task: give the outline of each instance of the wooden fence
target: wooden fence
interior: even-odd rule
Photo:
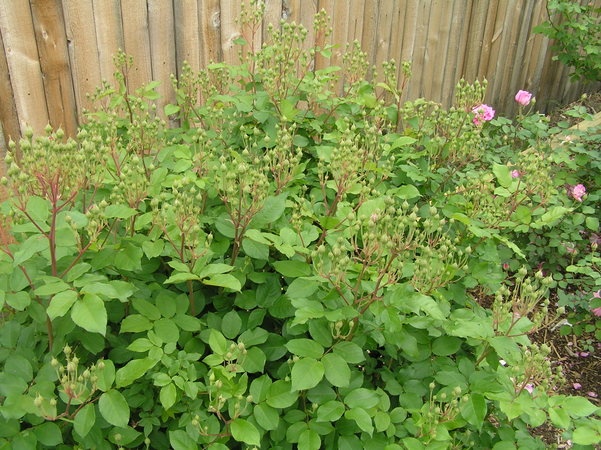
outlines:
[[[235,61],[238,50],[233,42],[241,31],[236,21],[243,0],[3,0],[0,4],[0,119],[5,139],[18,137],[27,123],[38,132],[49,123],[73,135],[85,108],[90,106],[86,97],[104,80],[112,80],[114,54],[119,48],[134,57],[135,65],[129,79],[132,88],[154,79],[161,81],[161,106],[174,100],[168,76],[178,73],[185,60],[198,70],[211,61]],[[567,69],[553,60],[548,39],[532,33],[532,28],[547,18],[546,0],[265,0],[266,12],[260,40],[266,39],[266,23],[280,24],[281,19],[301,23],[308,28],[308,44],[315,38],[311,30],[314,14],[324,8],[332,18],[333,31],[330,42],[342,44],[358,40],[374,65],[389,59],[412,61],[413,75],[405,91],[406,100],[424,97],[448,105],[452,100],[454,87],[461,77],[469,81],[486,78],[489,82],[487,102],[501,113],[511,115],[515,108],[513,97],[519,88],[531,91],[537,96],[537,107],[543,111],[554,104],[562,104],[575,99],[585,90],[599,87],[569,82]],[[316,67],[340,63],[340,53],[335,53],[330,60],[318,59]]]

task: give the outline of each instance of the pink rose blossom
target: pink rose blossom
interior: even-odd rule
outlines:
[[[601,298],[601,289],[593,293],[593,298]]]
[[[521,174],[518,170],[515,170],[511,171],[511,177],[514,178],[518,178],[522,175]]]
[[[585,351],[579,353],[580,357],[587,357],[591,354],[588,352],[583,352]]]
[[[485,104],[480,105],[475,107],[472,111],[474,115],[473,122],[476,126],[480,126],[483,122],[492,120],[495,114],[495,110],[491,107]]]
[[[580,202],[582,202],[582,198],[586,193],[586,189],[584,185],[580,184],[574,186],[569,188],[569,195],[576,200]]]
[[[534,390],[534,385],[531,383],[529,383],[524,386],[525,387],[523,388],[531,394],[532,394]]]
[[[601,317],[601,307],[598,307],[591,310],[591,311],[595,316],[600,317]]]
[[[589,391],[588,393],[587,391],[587,395],[592,398],[597,398],[598,396],[598,394],[597,393],[593,391]]]
[[[575,382],[574,384],[573,382],[573,388],[576,390],[578,390],[582,388],[582,385],[579,383]]]
[[[532,98],[532,94],[530,92],[522,90],[519,90],[515,96],[515,101],[521,105],[521,106],[525,106],[529,104]]]

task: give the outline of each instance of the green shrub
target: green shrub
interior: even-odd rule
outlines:
[[[178,101],[164,110],[182,126],[169,129],[154,114],[155,82],[129,93],[123,77],[131,61],[124,55],[117,56],[116,87],[106,84],[93,95],[98,105],[73,141],[49,129],[46,136],[26,135],[7,155],[13,197],[1,207],[13,233],[0,256],[0,300],[4,306],[0,336],[0,443],[6,448],[101,448],[206,449],[251,448],[292,449],[547,448],[528,431],[547,422],[563,430],[564,437],[584,446],[601,441],[597,407],[586,399],[554,394],[562,376],[547,358],[549,347],[532,344],[527,335],[552,323],[546,298],[553,279],[527,267],[526,251],[511,241],[510,230],[551,229],[573,206],[558,206],[562,195],[538,181],[511,177],[511,166],[494,152],[493,123],[474,125],[472,109],[483,99],[485,85],[459,83],[456,106],[448,110],[423,100],[401,105],[393,62],[386,64],[383,83],[371,82],[365,57],[356,45],[349,47],[343,66],[311,71],[309,62],[317,54],[329,55],[330,47],[302,50],[303,27],[284,23],[281,31],[271,29],[271,43],[256,53],[248,52],[239,65],[213,64],[199,74],[187,68],[174,84]],[[517,148],[514,163],[543,164]],[[315,32],[327,35],[327,20],[319,14]],[[515,261],[515,271],[504,271],[504,260]],[[493,302],[489,309],[477,302],[485,297]],[[550,171],[550,162],[538,167]]]
[[[578,1],[566,0],[547,0],[547,6],[549,20],[535,27],[534,32],[542,34],[553,40],[553,49],[556,53],[555,58],[565,65],[574,69],[570,76],[575,79],[583,79],[591,81],[601,81],[601,8],[594,6],[593,2],[582,4]]]

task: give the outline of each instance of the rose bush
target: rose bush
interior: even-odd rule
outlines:
[[[39,137],[30,132],[8,152],[8,180],[14,196],[2,205],[3,224],[10,223],[11,235],[0,258],[2,325],[0,329],[0,443],[7,448],[195,448],[347,449],[547,448],[530,430],[549,422],[579,446],[601,442],[600,410],[586,398],[556,394],[562,375],[549,358],[550,347],[532,343],[529,334],[554,324],[547,294],[557,281],[549,267],[538,267],[547,247],[523,243],[528,235],[551,239],[566,218],[574,218],[572,233],[595,226],[589,219],[598,199],[597,183],[583,177],[585,166],[566,165],[560,151],[551,158],[539,157],[546,147],[538,116],[518,125],[499,117],[483,101],[486,83],[458,83],[455,107],[447,109],[425,99],[401,104],[395,62],[385,64],[383,81],[370,83],[366,58],[357,45],[349,46],[341,65],[311,72],[309,63],[316,54],[329,56],[327,19],[318,14],[314,29],[323,39],[311,50],[303,49],[304,28],[290,23],[270,31],[270,44],[245,54],[239,65],[217,63],[196,74],[187,67],[173,84],[178,102],[163,111],[180,125],[169,129],[155,114],[156,82],[130,93],[124,80],[132,60],[119,54],[115,84],[101,86],[93,96],[97,106],[74,139],[66,139],[60,129]],[[563,184],[586,184],[588,193],[577,204],[566,196]],[[260,10],[244,15],[242,24],[261,21]],[[504,126],[516,133],[508,143]]]

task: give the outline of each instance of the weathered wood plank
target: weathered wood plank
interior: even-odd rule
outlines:
[[[30,2],[40,63],[45,91],[48,110],[49,122],[54,129],[61,128],[70,136],[75,135],[77,128],[76,105],[71,76],[64,21],[60,0],[31,0]]]
[[[34,130],[40,132],[49,122],[46,99],[32,17],[31,10],[28,2],[2,2],[0,9],[0,27],[2,31],[6,59],[11,78],[16,109],[21,130],[26,126],[31,126]]]
[[[148,0],[148,15],[149,37],[152,77],[153,80],[161,81],[157,89],[161,97],[157,101],[158,110],[160,117],[165,118],[163,111],[165,105],[175,101],[175,95],[170,80],[170,76],[177,73],[176,58],[175,36],[173,3],[160,0]]]
[[[125,53],[133,58],[133,64],[127,75],[128,80],[128,88],[132,93],[138,88],[152,80],[152,74],[151,51],[149,33],[148,11],[146,0],[129,0],[121,2],[121,17],[124,41],[124,49]]]
[[[94,11],[92,0],[63,0],[63,8],[65,19],[66,34],[75,95],[78,108],[77,113],[80,121],[84,109],[89,109],[92,105],[85,95],[93,92],[100,85],[102,77],[98,51],[99,47],[95,28]]]
[[[0,135],[0,144],[3,157],[10,139],[17,141],[21,135],[17,110],[14,97],[13,87],[11,83],[9,68],[6,56],[6,52],[2,35],[2,30],[0,27],[0,98],[4,99],[0,103],[0,124],[2,127],[2,135]]]

